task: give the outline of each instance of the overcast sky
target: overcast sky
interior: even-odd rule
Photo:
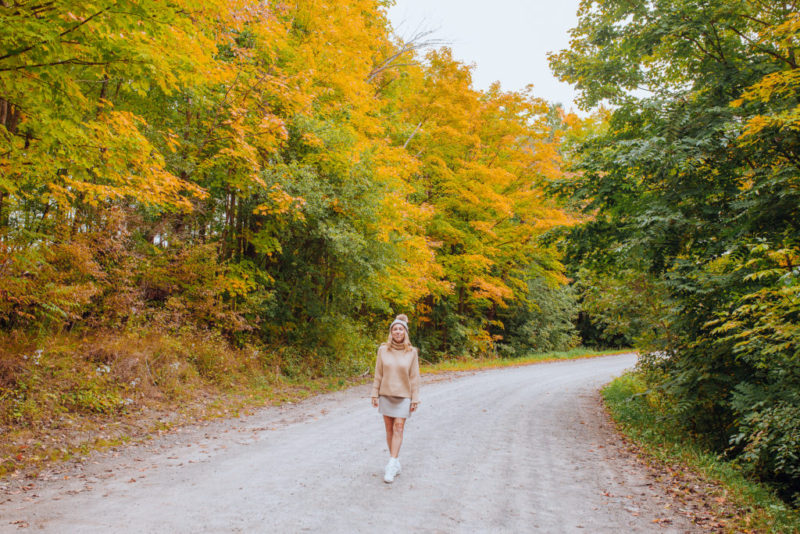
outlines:
[[[432,37],[446,40],[453,51],[455,58],[468,64],[474,63],[473,85],[483,90],[495,81],[499,81],[504,90],[519,90],[530,84],[534,84],[534,94],[552,102],[561,102],[567,110],[573,106],[574,93],[569,85],[557,81],[549,69],[546,53],[568,47],[569,39],[568,30],[576,25],[579,0],[396,0],[396,4],[388,13],[398,35],[407,39],[418,28],[436,30]]]

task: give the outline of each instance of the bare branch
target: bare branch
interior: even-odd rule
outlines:
[[[411,134],[404,143],[402,148],[405,149],[416,134],[422,125],[424,121],[424,120],[419,122]]]
[[[418,50],[431,47],[444,45],[448,43],[441,39],[428,39],[434,32],[434,30],[426,30],[424,31],[418,31],[407,40],[402,42],[402,44],[398,50],[387,58],[379,65],[373,69],[367,77],[367,82],[371,81],[382,72],[389,69],[409,65],[408,63],[398,64],[393,63],[406,53]]]

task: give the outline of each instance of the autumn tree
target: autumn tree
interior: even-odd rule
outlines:
[[[550,107],[529,92],[479,91],[472,87],[470,68],[454,60],[446,49],[422,54],[434,42],[425,31],[406,42],[393,35],[383,1],[329,2],[149,2],[16,4],[0,7],[5,32],[0,37],[0,233],[1,244],[0,319],[4,328],[157,328],[169,331],[192,328],[222,332],[232,344],[257,343],[286,353],[287,366],[323,373],[356,369],[372,351],[373,331],[391,312],[416,311],[418,340],[436,353],[491,354],[513,334],[504,328],[514,323],[518,310],[533,311],[542,286],[557,292],[564,281],[556,250],[538,241],[544,230],[570,220],[541,194],[541,183],[559,175],[561,162]]]
[[[431,349],[452,352],[486,353],[495,351],[495,343],[506,335],[500,315],[510,304],[528,299],[528,280],[539,276],[554,285],[564,281],[560,277],[561,268],[553,251],[537,241],[537,237],[551,226],[568,222],[567,216],[541,196],[541,183],[549,173],[559,173],[558,154],[553,149],[546,120],[548,105],[527,92],[503,92],[497,85],[485,93],[472,89],[470,68],[454,60],[448,49],[429,53],[425,67],[414,82],[420,87],[408,93],[402,104],[408,126],[414,125],[403,144],[420,160],[421,167],[413,182],[415,200],[433,206],[433,215],[426,232],[436,248],[436,261],[441,267],[440,281],[418,306],[418,315],[424,326],[422,331]]]

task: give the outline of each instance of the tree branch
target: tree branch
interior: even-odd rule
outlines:
[[[409,64],[394,64],[392,63],[406,53],[428,47],[446,44],[445,40],[435,39],[425,39],[429,36],[434,33],[431,29],[427,31],[419,31],[407,41],[403,43],[399,49],[388,57],[376,67],[375,66],[365,80],[370,82],[383,71],[393,68],[397,68],[402,66],[406,66]]]
[[[746,36],[746,35],[735,28],[729,26],[728,28],[735,33],[752,45],[753,45],[755,49],[786,63],[794,69],[798,69],[798,65],[793,58],[787,58],[776,52],[764,47],[758,45],[756,41]]]
[[[97,62],[85,61],[74,58],[53,62],[28,65],[23,65],[14,67],[0,68],[0,72],[13,71],[17,71],[36,68],[69,64],[89,66],[109,65],[113,62]],[[120,62],[126,62],[128,61],[120,60]]]
[[[74,31],[82,26],[111,8],[110,6],[92,15],[75,25],[65,30],[59,34],[60,38]],[[46,39],[27,47],[10,52],[0,57],[0,61],[7,59],[11,57],[21,55],[47,42]],[[10,69],[2,69],[6,71]]]
[[[416,134],[424,122],[424,119],[417,124],[417,125],[414,130],[404,143],[402,148],[405,149]]]

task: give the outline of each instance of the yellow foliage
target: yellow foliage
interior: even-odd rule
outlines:
[[[747,88],[740,97],[729,104],[733,107],[740,107],[747,102],[757,102],[766,103],[791,99],[800,92],[800,70],[792,64],[781,70],[767,74],[757,83]],[[771,129],[800,131],[800,106],[795,106],[781,111],[756,115],[748,120],[739,138],[745,144],[754,143],[758,134],[767,129]],[[800,12],[789,13],[785,22],[776,26],[764,26],[758,38],[759,42],[776,49],[778,54],[783,53],[789,58],[793,58],[800,33]]]
[[[21,17],[0,6],[0,18],[21,42],[42,34],[42,42],[29,53],[1,60],[0,103],[24,110],[20,123],[0,125],[0,202],[21,204],[34,198],[42,207],[41,220],[59,227],[52,232],[70,236],[100,223],[110,207],[124,204],[142,212],[142,239],[147,246],[181,249],[184,239],[218,250],[222,260],[243,260],[265,271],[257,283],[251,271],[217,265],[206,278],[216,284],[213,295],[198,291],[205,310],[224,293],[235,303],[248,299],[273,281],[266,271],[279,264],[287,237],[280,233],[292,223],[317,224],[336,247],[359,246],[386,251],[387,261],[379,269],[365,260],[364,274],[392,306],[417,307],[423,323],[434,314],[434,303],[453,298],[460,313],[482,317],[487,309],[502,307],[523,295],[534,264],[548,280],[564,280],[556,252],[538,243],[537,237],[554,226],[573,223],[571,217],[543,197],[542,184],[562,178],[561,132],[552,129],[553,110],[530,90],[505,92],[497,83],[486,92],[473,88],[471,68],[453,59],[450,49],[431,50],[423,58],[392,35],[383,0],[260,2],[249,0],[176,0],[167,4],[150,0],[132,3],[137,9],[93,12],[93,4],[57,0],[42,17]],[[176,314],[186,312],[175,278],[191,287],[192,274],[171,266],[146,270],[147,291]],[[318,272],[326,311],[335,299],[328,293],[345,274],[335,261],[320,257]],[[559,112],[561,121],[576,132],[587,127],[580,118]],[[480,328],[469,334],[477,345],[491,344],[493,338]],[[301,322],[287,317],[285,329]],[[74,295],[90,295],[76,286]]]

